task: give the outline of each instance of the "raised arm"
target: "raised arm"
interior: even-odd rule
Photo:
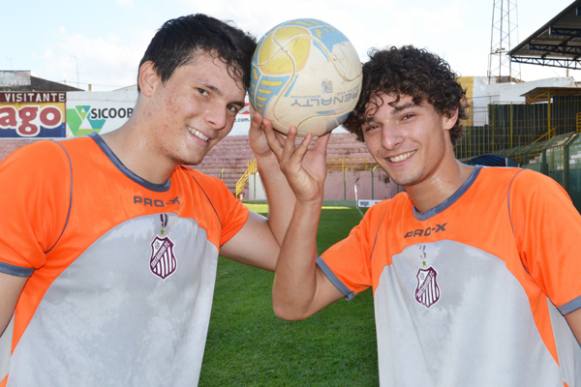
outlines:
[[[259,215],[251,213],[247,222],[241,231],[222,247],[221,254],[243,263],[269,270],[274,271],[279,250],[287,230],[295,204],[295,195],[281,169],[277,158],[271,149],[266,138],[266,131],[273,133],[271,123],[267,120],[263,120],[259,114],[252,111],[252,121],[249,133],[249,143],[257,162],[258,169],[266,194],[269,207],[269,217],[265,218]]]
[[[266,138],[266,130],[272,132],[272,128],[271,124],[268,120],[264,119],[257,113],[252,110],[252,124],[249,133],[249,143],[257,162],[257,168],[264,187],[269,207],[268,225],[279,246],[281,245],[287,230],[292,214],[295,203],[295,196],[286,178],[281,170],[280,165],[275,155],[269,145]]]
[[[317,248],[316,240],[324,191],[324,185],[326,174],[326,152],[329,134],[318,138],[313,148],[308,150],[312,138],[308,134],[299,146],[295,146],[296,130],[292,128],[286,140],[276,137],[271,128],[264,128],[270,146],[295,195],[296,201],[290,224],[280,250],[273,287],[273,307],[276,315],[281,318],[293,320],[306,318],[330,303],[340,298],[341,294],[330,282],[316,266]]]

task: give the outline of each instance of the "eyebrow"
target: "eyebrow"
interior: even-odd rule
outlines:
[[[419,106],[415,103],[413,102],[409,102],[402,105],[396,106],[390,104],[393,108],[395,113],[398,113],[404,110],[414,107]]]
[[[404,110],[419,106],[415,103],[413,102],[409,102],[404,104],[397,106],[390,104],[394,110],[393,114],[394,113],[399,113]],[[375,114],[368,116],[364,119],[364,124],[369,124],[375,122]]]
[[[364,118],[364,122],[363,122],[364,124],[368,124],[376,122],[375,117],[373,114],[372,116],[368,116]]]
[[[224,96],[223,95],[222,91],[218,88],[210,84],[204,82],[200,82],[204,87],[212,91],[218,95],[220,96]]]

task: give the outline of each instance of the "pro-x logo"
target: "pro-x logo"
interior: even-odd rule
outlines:
[[[158,199],[151,198],[138,195],[133,195],[133,204],[140,205],[147,207],[156,207],[160,208],[173,205],[180,205],[180,200],[178,196],[171,199],[165,201]]]
[[[441,224],[437,224],[434,226],[430,226],[426,228],[422,228],[413,230],[411,230],[405,233],[404,238],[411,238],[416,237],[429,236],[433,234],[442,232],[446,231],[446,229],[447,223],[443,223]]]

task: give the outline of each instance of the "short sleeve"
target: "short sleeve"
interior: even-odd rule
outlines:
[[[220,236],[215,240],[219,242],[220,247],[228,242],[234,235],[242,229],[249,217],[249,211],[241,202],[234,197],[222,180],[202,173],[193,169],[190,172],[198,183],[202,189],[219,220],[220,224]]]
[[[232,194],[222,182],[221,187],[223,188],[219,194],[220,208],[219,213],[222,226],[222,231],[220,239],[220,247],[226,243],[243,228],[249,217],[249,210],[243,205],[241,201],[237,200]]]
[[[0,272],[13,275],[28,276],[35,269],[45,265],[46,255],[55,244],[62,233],[67,218],[70,195],[70,165],[66,153],[57,143],[42,141],[20,148],[7,157],[0,165],[0,231]]]
[[[516,176],[511,188],[510,199],[511,218],[522,260],[525,267],[534,280],[564,315],[581,307],[581,254],[579,248],[581,237],[581,217],[565,190],[555,181],[549,177],[532,171],[525,170]]]
[[[359,293],[372,286],[371,257],[374,243],[380,226],[381,220],[385,212],[382,205],[378,204],[369,209],[359,224],[352,229],[346,238],[338,242],[325,251],[317,261],[317,264],[327,277],[344,295],[349,300],[354,294]]]

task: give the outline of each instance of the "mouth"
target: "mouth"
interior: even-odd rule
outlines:
[[[416,151],[414,150],[412,151],[411,151],[399,154],[394,156],[388,157],[386,158],[389,162],[394,163],[399,163],[404,161],[410,158]]]
[[[200,131],[194,128],[188,126],[187,129],[190,134],[195,137],[201,140],[206,143],[208,143],[210,139],[209,137],[204,134]]]

